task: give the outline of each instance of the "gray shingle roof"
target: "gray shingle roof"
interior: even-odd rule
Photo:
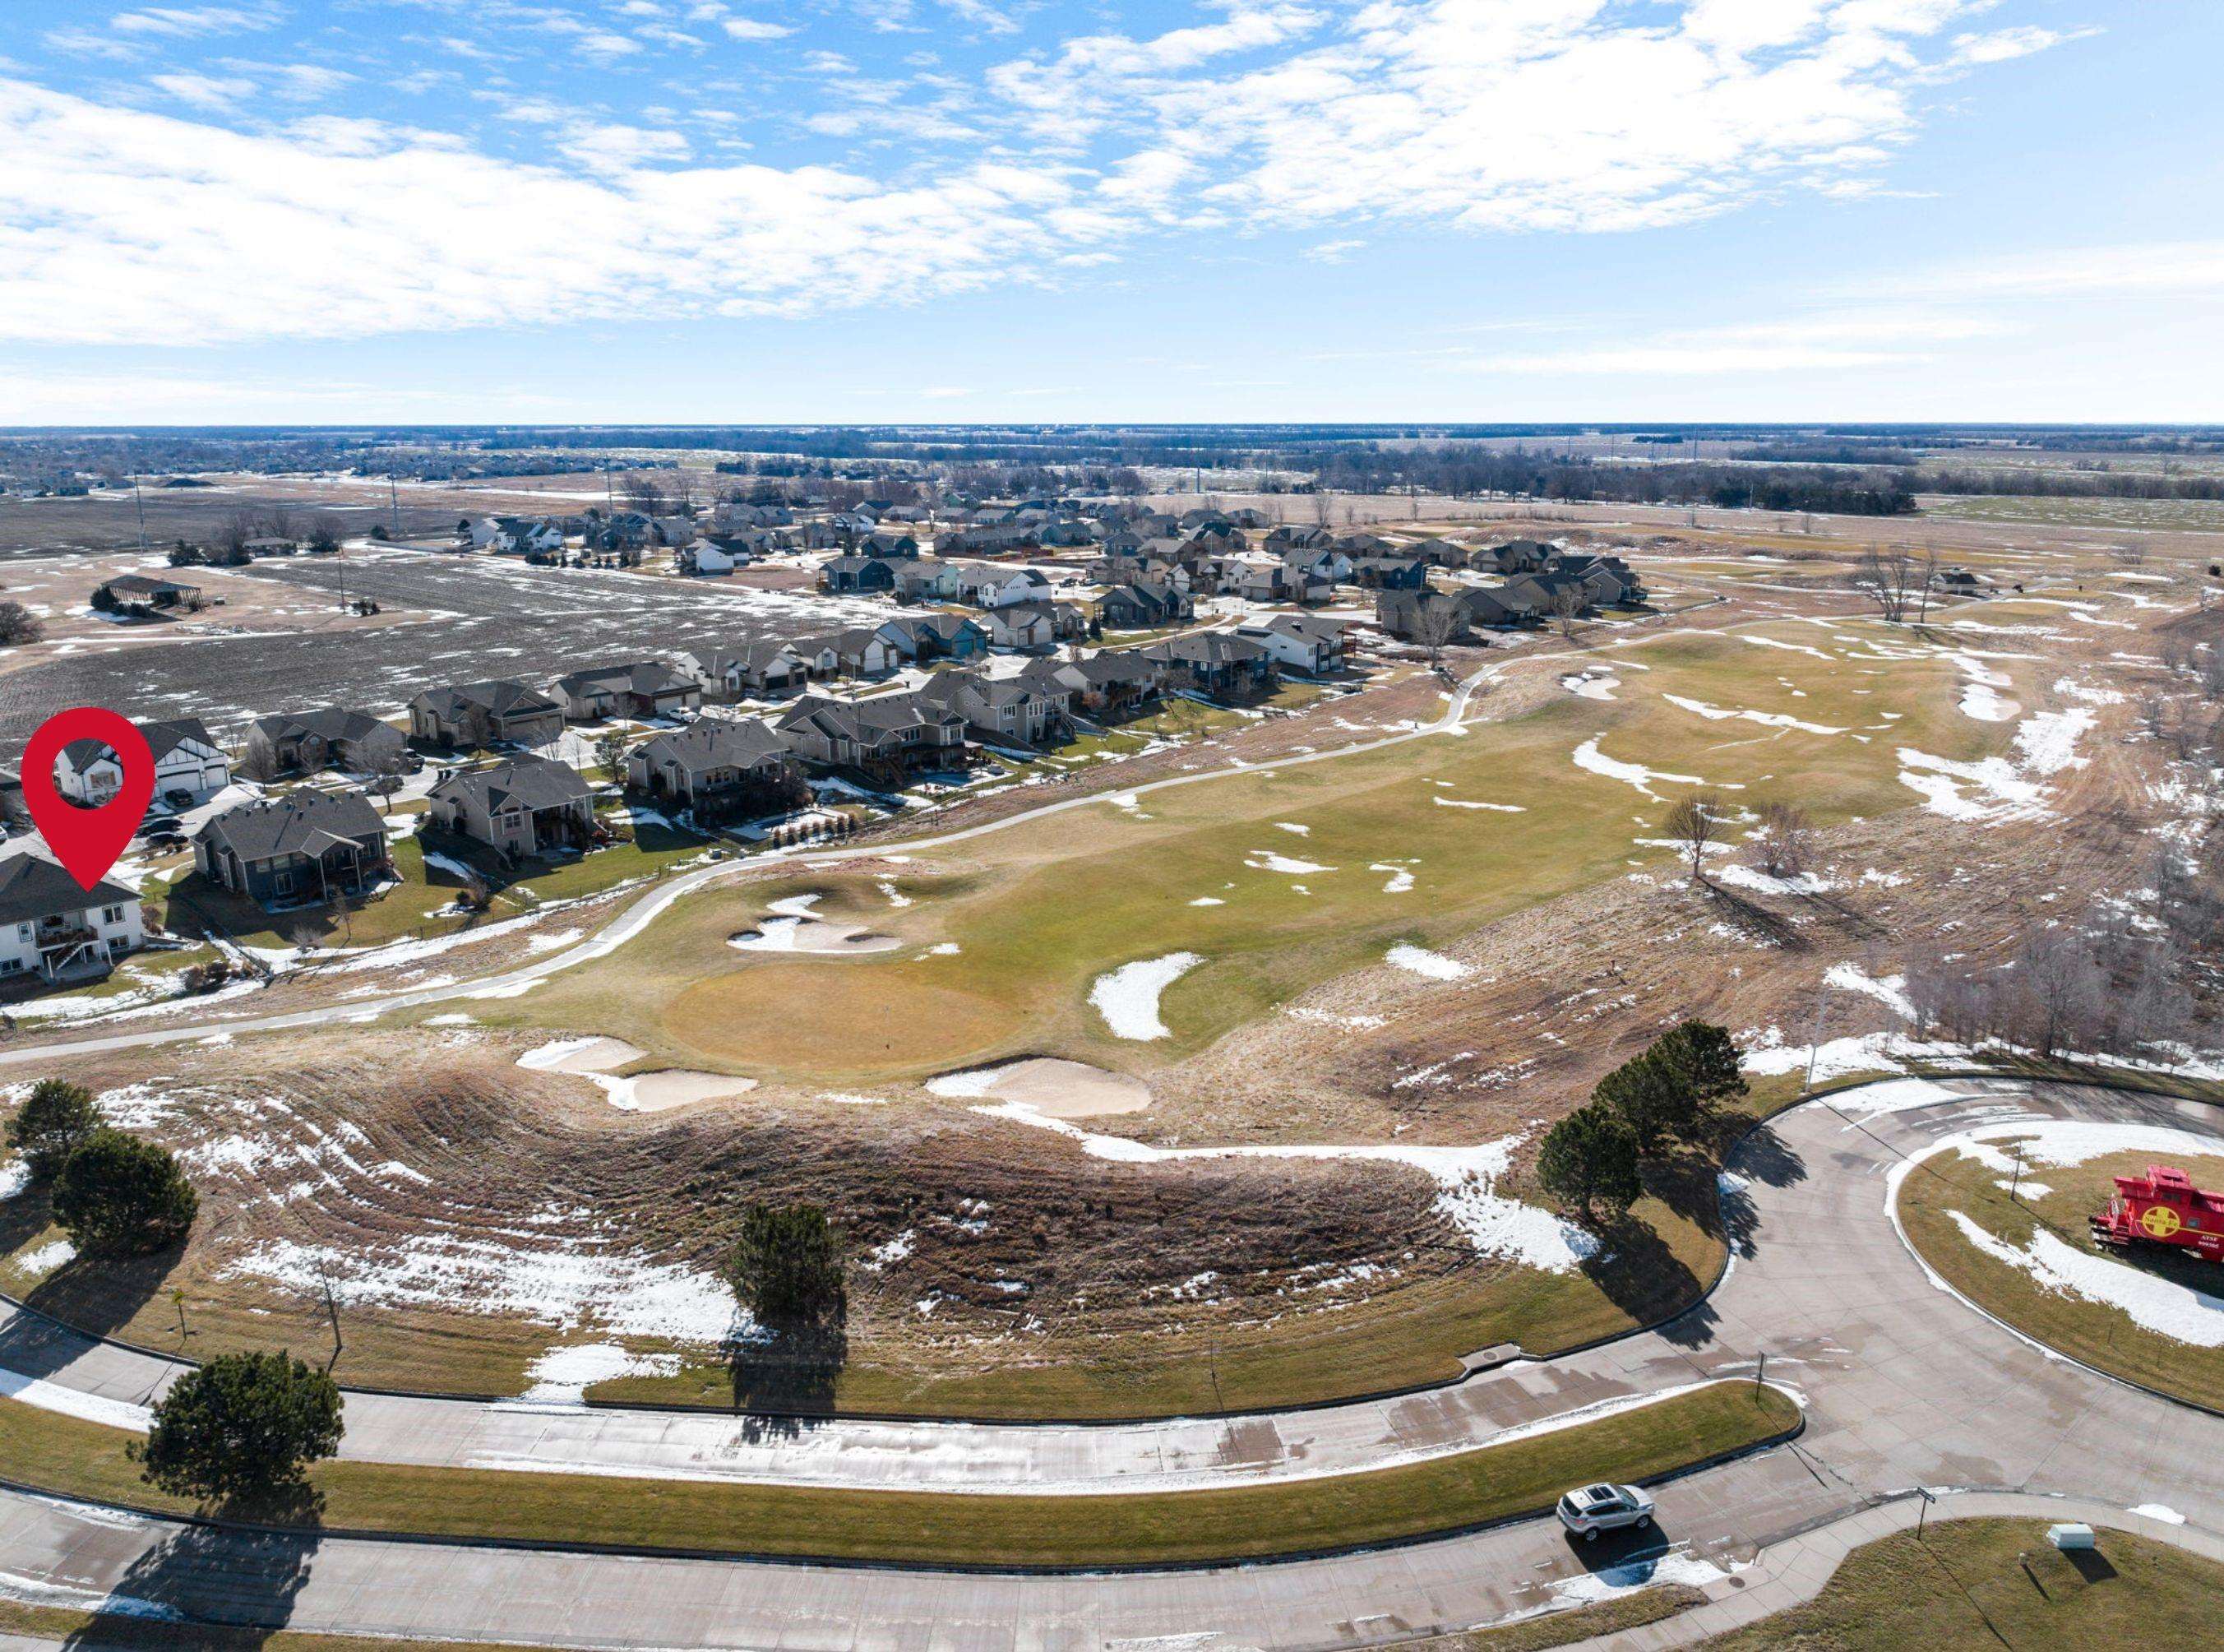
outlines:
[[[131,890],[104,879],[88,891],[57,864],[39,854],[22,851],[0,859],[0,923],[23,922],[107,904],[136,903],[138,898]]]
[[[361,839],[386,830],[377,812],[363,799],[301,791],[277,799],[267,799],[238,805],[209,820],[195,835],[197,839],[231,851],[243,862],[255,862],[285,854],[319,855],[338,839]]]
[[[762,721],[706,716],[674,732],[660,735],[640,747],[638,754],[655,768],[672,763],[688,773],[701,773],[723,768],[749,769],[770,757],[788,753],[787,743]]]
[[[502,763],[487,769],[461,772],[438,783],[428,794],[433,797],[464,795],[477,801],[491,814],[515,808],[538,810],[567,806],[586,801],[592,795],[590,787],[568,764],[536,757],[524,757]]]

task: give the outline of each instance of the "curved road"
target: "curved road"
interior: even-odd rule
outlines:
[[[2056,1117],[2167,1126],[2224,1141],[2215,1109],[2151,1096],[1991,1080],[1899,1080],[1801,1104],[1753,1134],[1734,1155],[1724,1199],[1736,1260],[1714,1295],[1666,1326],[1562,1359],[1526,1362],[1430,1394],[1258,1417],[1103,1428],[831,1422],[766,1442],[736,1419],[350,1396],[350,1454],[392,1459],[986,1491],[1022,1483],[1083,1492],[1360,1469],[1482,1442],[1508,1424],[1756,1368],[1804,1395],[1809,1426],[1798,1443],[1674,1481],[1659,1493],[1662,1534],[1683,1553],[1729,1565],[1921,1486],[2044,1496],[2073,1496],[2119,1510],[2166,1506],[2196,1541],[2224,1534],[2224,1420],[2169,1402],[2046,1353],[1937,1287],[1902,1243],[1886,1206],[1893,1170],[1961,1130]],[[16,1495],[0,1496],[0,1569],[20,1583],[167,1603],[192,1615],[333,1632],[498,1639],[581,1646],[965,1645],[1351,1645],[1493,1621],[1595,1593],[1583,1553],[1545,1522],[1331,1560],[1108,1577],[981,1576],[767,1563],[548,1554],[362,1540],[252,1540]],[[17,1321],[0,1329],[1,1392],[35,1377],[76,1400],[142,1401],[171,1374],[165,1362]]]
[[[635,900],[592,936],[576,946],[508,972],[322,1008],[261,1017],[225,1019],[0,1049],[0,1068],[38,1060],[167,1044],[224,1033],[253,1033],[344,1022],[369,1022],[394,1011],[521,989],[531,982],[607,955],[635,937],[679,898],[704,889],[774,864],[824,865],[937,849],[1107,801],[1112,795],[1134,796],[1217,779],[1260,774],[1373,751],[1439,734],[1463,735],[1471,697],[1513,661],[1481,668],[1457,683],[1444,712],[1432,722],[1381,738],[1249,764],[1241,763],[1065,798],[970,827],[913,839],[878,842],[850,849],[800,852],[778,851],[709,865],[660,883]]]

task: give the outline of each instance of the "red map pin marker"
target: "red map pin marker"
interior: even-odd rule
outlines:
[[[128,719],[103,707],[80,706],[60,712],[41,725],[24,747],[21,778],[26,805],[38,830],[62,866],[89,892],[114,864],[145,817],[155,788],[155,763],[146,739]],[[61,796],[54,783],[55,760],[66,746],[85,740],[95,741],[116,753],[123,780],[116,796],[99,808],[80,807]]]

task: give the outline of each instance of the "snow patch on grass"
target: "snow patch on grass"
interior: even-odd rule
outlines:
[[[2224,1299],[2153,1275],[2124,1263],[2077,1250],[2045,1228],[2034,1229],[2029,1246],[2019,1248],[1997,1237],[1958,1210],[1946,1212],[1971,1244],[1994,1260],[2028,1274],[2042,1289],[2058,1295],[2072,1295],[2121,1310],[2143,1328],[2189,1345],[2208,1348],[2224,1347]]]
[[[1133,962],[1097,978],[1088,998],[1115,1036],[1147,1042],[1172,1035],[1159,1015],[1159,997],[1167,987],[1204,960],[1197,953],[1179,951],[1157,959]]]
[[[1386,954],[1386,962],[1412,973],[1439,981],[1450,981],[1466,978],[1473,973],[1472,967],[1447,956],[1407,943],[1400,943],[1391,947]]]

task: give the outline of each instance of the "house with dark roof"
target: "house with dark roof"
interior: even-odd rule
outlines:
[[[1472,624],[1470,598],[1489,593],[1470,589],[1454,594],[1424,589],[1418,591],[1383,591],[1377,596],[1376,621],[1393,639],[1437,646],[1469,638]]]
[[[574,672],[559,679],[553,687],[567,721],[596,721],[616,716],[643,719],[666,717],[700,709],[703,688],[694,677],[661,661],[639,661]]]
[[[902,658],[923,664],[940,660],[962,661],[976,658],[989,651],[989,637],[983,627],[969,616],[943,610],[901,615],[883,623],[877,632]]]
[[[1271,687],[1274,674],[1272,657],[1260,643],[1229,632],[1200,632],[1153,644],[1139,651],[1144,657],[1164,666],[1170,686],[1185,683],[1199,692],[1216,697],[1250,695]]]
[[[200,719],[189,718],[136,724],[153,755],[155,779],[154,795],[158,800],[177,801],[170,795],[176,793],[194,802],[205,801],[231,782],[231,761]],[[123,768],[113,749],[98,738],[85,738],[66,744],[56,759],[55,785],[63,796],[89,807],[98,807],[117,794],[123,783]]]
[[[919,772],[954,766],[966,760],[966,718],[963,712],[924,699],[916,693],[899,693],[850,702],[807,695],[775,722],[774,727],[801,758],[825,766],[855,768],[878,780],[896,782]]]
[[[895,559],[878,556],[844,554],[833,557],[819,566],[818,588],[831,593],[893,592],[898,571]]]
[[[814,674],[823,677],[843,676],[856,679],[869,679],[886,675],[900,668],[902,662],[897,649],[877,629],[857,627],[799,642],[795,646],[812,664]]]
[[[138,895],[105,878],[86,889],[53,860],[24,848],[0,858],[0,983],[28,977],[55,982],[94,978],[108,973],[114,960],[141,946],[144,934]]]
[[[1417,590],[1426,586],[1428,563],[1416,557],[1393,555],[1380,555],[1355,558],[1350,565],[1352,582],[1365,589]]]
[[[281,797],[237,804],[207,820],[193,836],[196,868],[209,881],[271,908],[366,893],[389,871],[386,823],[364,799],[301,789]]]
[[[1278,668],[1298,669],[1314,678],[1335,674],[1343,669],[1345,656],[1344,628],[1336,622],[1309,615],[1279,614],[1263,623],[1237,626],[1234,634],[1259,644],[1267,650]]]
[[[1105,593],[1099,604],[1100,623],[1108,630],[1144,630],[1186,622],[1194,616],[1194,604],[1191,598],[1169,582],[1139,579],[1113,587]]]
[[[794,644],[777,641],[749,643],[735,649],[703,649],[677,655],[677,664],[700,686],[707,699],[730,701],[749,696],[776,695],[798,691],[809,681],[812,669],[804,653]]]
[[[497,680],[427,690],[414,698],[408,706],[411,737],[431,744],[454,749],[471,749],[502,744],[536,747],[557,739],[563,731],[564,707],[556,700],[516,680]]]
[[[995,679],[980,673],[954,670],[934,673],[917,693],[923,701],[956,710],[964,717],[969,728],[984,740],[1010,744],[1040,745],[1065,733],[1067,725],[1064,696],[1022,675]]]
[[[627,758],[627,784],[668,807],[717,813],[774,813],[801,801],[802,769],[785,739],[763,721],[706,715],[676,731],[660,734],[631,750]],[[750,807],[751,801],[761,800],[762,807]]]
[[[1102,650],[1077,660],[1042,659],[1029,662],[1020,674],[1021,679],[1064,697],[1069,713],[1103,718],[1127,713],[1159,697],[1165,673],[1161,666],[1132,649]]]
[[[404,737],[398,728],[364,712],[334,706],[261,718],[251,726],[246,744],[246,763],[252,775],[275,776],[332,769],[363,774],[393,772],[409,761]]]
[[[523,858],[561,849],[585,849],[597,833],[591,787],[570,765],[532,756],[509,760],[485,769],[458,771],[445,777],[426,794],[433,825],[490,846],[507,856]]]

